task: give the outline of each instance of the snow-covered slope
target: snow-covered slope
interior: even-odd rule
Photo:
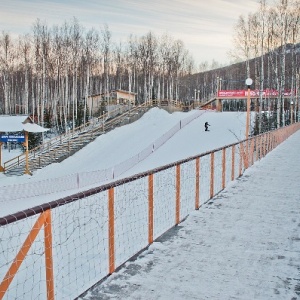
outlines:
[[[133,123],[116,129],[97,138],[97,139],[69,158],[60,163],[50,165],[36,172],[31,176],[27,175],[10,177],[0,174],[0,186],[3,186],[33,183],[34,182],[38,185],[40,181],[49,180],[50,185],[53,178],[63,178],[71,174],[112,168],[129,158],[137,154],[163,135],[181,121],[186,119],[200,112],[195,110],[187,113],[177,112],[170,114],[163,109],[153,108],[140,119]],[[244,139],[245,125],[245,113],[235,112],[226,112],[222,113],[207,111],[174,134],[170,139],[141,162],[121,175],[121,177],[128,176],[144,171],[168,164],[176,161],[230,144],[238,141]],[[2,207],[1,216],[7,214],[76,193],[80,190],[70,190],[62,192],[63,187],[56,183],[58,193],[53,193],[37,197],[17,200],[3,203]],[[204,124],[207,120],[210,123],[209,132],[204,132]],[[85,190],[94,186],[86,186]],[[11,189],[17,189],[16,185]],[[63,179],[61,183],[63,186]]]

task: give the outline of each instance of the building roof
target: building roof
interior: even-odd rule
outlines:
[[[129,94],[133,95],[137,95],[137,93],[132,92],[119,89],[116,89],[115,92],[120,92]]]
[[[103,95],[108,94],[115,92],[125,93],[131,95],[137,95],[137,93],[132,92],[124,90],[118,89],[114,90],[112,90],[106,93],[102,93],[94,94],[89,95],[88,97],[94,97]]]
[[[0,115],[0,132],[17,132],[21,131],[34,132],[44,132],[48,130],[48,129],[42,127],[34,123],[32,119],[28,116],[16,116]]]

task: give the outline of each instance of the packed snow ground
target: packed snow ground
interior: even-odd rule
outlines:
[[[58,178],[79,172],[86,172],[105,169],[118,164],[135,155],[160,137],[180,121],[194,114],[194,110],[186,113],[178,112],[171,114],[162,109],[157,108],[153,108],[137,121],[131,124],[120,127],[97,138],[97,139],[69,158],[60,163],[55,163],[33,173],[33,176],[26,175],[20,176],[8,177],[4,174],[0,174],[0,186],[5,186],[14,185],[10,190],[15,190],[18,184],[37,182],[53,178]],[[128,176],[168,164],[176,161],[182,159],[224,146],[238,141],[244,139],[245,129],[245,113],[241,112],[227,112],[221,113],[208,111],[199,117],[180,130],[162,146],[154,152],[146,159],[122,175],[122,177]],[[77,189],[29,198],[25,198],[9,201],[0,200],[1,206],[0,216],[4,216],[22,210],[47,202],[55,200],[79,192]],[[4,150],[2,160],[5,161],[9,159],[8,157],[14,157],[18,155],[18,151],[14,150],[10,152]],[[204,132],[204,124],[207,120],[210,125],[209,132]],[[85,190],[94,186],[84,188]]]
[[[245,172],[241,178],[233,182],[221,193],[201,206],[200,210],[192,212],[186,220],[156,241],[134,261],[127,262],[123,268],[109,277],[105,282],[89,291],[82,299],[88,300],[115,299],[180,300],[184,299],[243,300],[264,300],[268,299],[285,300],[295,300],[300,298],[300,187],[299,183],[300,167],[300,130]]]
[[[242,178],[235,182],[216,198],[203,205],[198,212],[192,212],[188,219],[157,241],[135,261],[126,263],[126,268],[113,275],[99,288],[93,290],[83,299],[259,299],[291,299],[296,300],[299,295],[299,246],[300,236],[298,171],[299,161],[299,132],[246,172]],[[104,135],[68,159],[59,164],[54,164],[36,172],[33,176],[7,177],[1,173],[0,186],[44,180],[83,171],[92,171],[112,166],[129,158],[161,136],[178,122],[195,112],[170,114],[155,107],[135,123],[118,128]],[[245,113],[227,113],[206,112],[174,135],[170,140],[141,163],[121,176],[127,176],[157,167],[235,142],[244,138],[245,126]],[[79,192],[76,190],[33,198],[1,203],[1,215],[5,215],[74,193]],[[210,132],[204,132],[204,121],[211,123]]]

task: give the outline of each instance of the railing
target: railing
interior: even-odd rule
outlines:
[[[105,185],[14,214],[0,218],[0,299],[73,299],[85,292],[88,288],[115,271],[118,267],[147,246],[169,229],[178,224],[194,209],[199,209],[201,205],[225,188],[229,182],[241,176],[245,170],[272,150],[300,128],[300,122],[290,126],[262,134],[253,138],[176,162],[172,164]]]
[[[31,160],[48,152],[52,149],[70,141],[72,139],[78,136],[84,132],[89,132],[87,131],[95,130],[95,128],[101,129],[103,125],[103,119],[108,118],[108,117],[113,118],[117,117],[117,115],[126,113],[131,112],[133,112],[143,106],[135,107],[130,110],[128,106],[120,106],[120,107],[107,113],[103,116],[96,118],[94,118],[87,122],[65,133],[55,137],[34,148],[34,149],[29,150],[28,154],[29,160]],[[25,163],[26,155],[27,154],[23,153],[22,154],[5,162],[4,163],[4,167],[5,171],[9,170],[15,167]],[[112,120],[106,122],[106,126],[107,126],[114,121]]]
[[[32,182],[15,185],[2,186],[0,190],[0,204],[7,201],[11,202],[16,199],[22,199],[70,190],[77,190],[96,184],[100,184],[106,181],[115,179],[142,161],[154,152],[169,139],[181,129],[206,112],[198,110],[196,112],[180,121],[166,132],[138,153],[124,161],[117,164],[113,167],[102,170],[97,170],[89,172],[81,172],[55,178],[51,178],[39,181]],[[55,151],[51,154],[55,157]]]

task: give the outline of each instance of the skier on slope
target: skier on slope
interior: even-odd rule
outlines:
[[[208,125],[209,126],[211,125],[207,122],[205,122],[205,131],[209,131],[208,129]]]

